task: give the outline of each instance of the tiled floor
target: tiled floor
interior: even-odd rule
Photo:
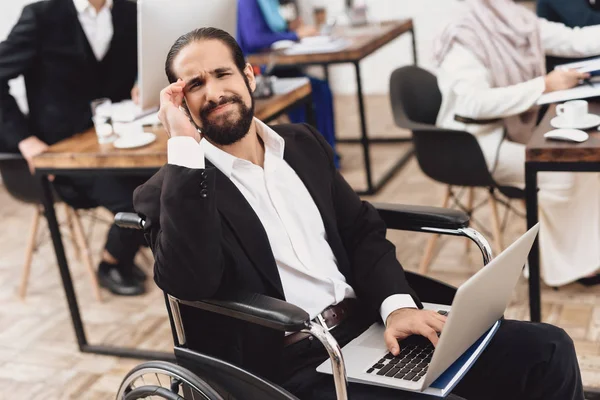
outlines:
[[[140,361],[84,354],[78,351],[52,248],[47,242],[35,256],[27,298],[24,302],[18,299],[16,292],[20,279],[24,248],[32,209],[13,200],[0,187],[0,305],[0,399],[113,399],[121,378]],[[161,292],[153,287],[146,295],[136,298],[116,298],[103,291],[104,303],[94,301],[87,273],[83,265],[75,260],[70,243],[65,241],[80,305],[90,341],[168,351],[173,346]],[[584,382],[588,386],[600,388],[600,288],[588,289],[574,283],[557,291],[543,287],[543,319],[566,329],[575,341]],[[430,205],[439,205],[445,187],[426,178],[413,160],[382,190],[369,200]],[[431,270],[433,277],[458,285],[481,267],[480,256],[472,246],[470,252],[465,252],[465,238],[441,238]],[[389,237],[397,246],[398,256],[405,268],[415,270],[429,235],[421,234],[392,232]],[[367,102],[370,132],[373,136],[407,134],[394,127],[390,114],[387,97],[370,97]],[[337,127],[342,136],[359,136],[354,97],[338,97],[336,101]],[[361,151],[357,145],[344,145],[340,147],[344,175],[355,188],[363,184]],[[381,145],[374,148],[375,171],[379,174],[402,152],[406,145]],[[508,318],[528,319],[526,284],[522,281],[515,292],[514,299],[506,314]],[[505,238],[507,244],[525,231],[525,220],[512,216]],[[93,232],[94,256],[98,259],[105,228],[97,224]],[[490,226],[485,206],[475,217],[485,225]]]

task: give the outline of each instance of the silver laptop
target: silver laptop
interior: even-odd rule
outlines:
[[[376,323],[342,349],[349,381],[412,391],[419,391],[438,396],[446,396],[475,361],[493,336],[500,323],[501,318],[509,302],[539,228],[539,223],[531,229],[458,288],[452,306],[424,303],[424,307],[449,315],[435,350],[428,340],[420,336],[412,336],[400,342],[401,354],[396,357],[389,353],[383,340],[384,326]],[[318,367],[316,371],[332,374],[331,363],[328,359]]]

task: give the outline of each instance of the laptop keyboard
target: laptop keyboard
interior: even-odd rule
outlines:
[[[382,358],[368,369],[367,373],[372,374],[410,381],[418,381],[426,374],[433,355],[434,347],[428,339],[422,336],[417,335],[413,335],[401,341],[400,346],[400,352],[398,356],[394,356],[392,353],[388,353]],[[442,315],[448,315],[447,311],[437,311]]]

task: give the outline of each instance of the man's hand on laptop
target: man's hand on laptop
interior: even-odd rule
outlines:
[[[169,137],[186,136],[193,137],[198,143],[201,139],[201,135],[191,122],[189,114],[185,111],[184,98],[184,92],[185,82],[179,78],[178,81],[169,85],[160,92],[160,109],[158,113],[158,117],[165,129]]]
[[[447,318],[431,310],[422,310],[410,308],[403,308],[394,311],[388,317],[386,321],[386,329],[384,333],[384,339],[388,349],[393,355],[398,355],[400,350],[398,340],[402,340],[412,335],[421,335],[428,338],[435,347],[438,341],[438,337],[437,333],[441,332]]]

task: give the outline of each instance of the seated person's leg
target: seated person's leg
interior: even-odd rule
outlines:
[[[541,256],[541,273],[545,283],[552,286],[559,286],[579,280],[583,283],[600,283],[600,279],[596,275],[599,267],[600,249],[597,245],[600,241],[600,205],[600,175],[596,173],[544,172],[538,174],[538,196],[539,218],[541,225],[539,237]],[[517,187],[524,188],[525,145],[504,141],[501,145],[495,170],[494,177],[498,183]],[[494,158],[497,151],[497,144],[479,140],[488,160]]]
[[[521,321],[503,320],[499,329],[483,353],[459,383],[453,392],[466,399],[510,400],[555,400],[583,400],[581,377],[573,343],[570,337],[561,329],[551,325]]]
[[[108,233],[105,248],[105,256],[99,268],[99,279],[103,285],[116,294],[129,295],[140,294],[144,292],[144,284],[145,276],[142,270],[134,264],[134,257],[141,246],[146,245],[142,231],[120,228],[113,224]],[[134,189],[147,180],[147,177],[121,177],[112,176],[98,178],[94,187],[94,196],[100,204],[115,214],[119,212],[134,212],[132,200]]]
[[[99,283],[115,294],[124,295],[136,295],[144,292],[144,283],[145,277],[142,271],[134,265],[133,260],[140,246],[144,245],[143,233],[139,231],[120,228],[113,224],[109,230],[102,261],[99,266],[98,273]],[[128,177],[101,176],[99,177],[73,178],[57,177],[55,183],[56,190],[65,202],[75,208],[92,208],[100,206],[107,208],[114,214],[118,212],[133,212],[132,197],[134,189],[146,180],[146,178]]]

